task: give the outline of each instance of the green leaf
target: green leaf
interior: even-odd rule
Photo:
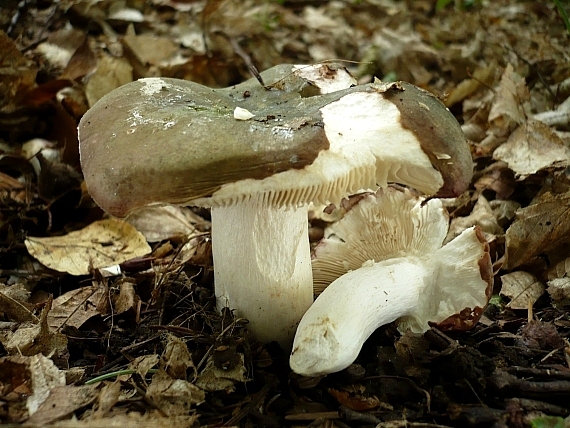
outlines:
[[[531,423],[531,428],[564,428],[565,424],[564,425],[564,420],[562,417],[545,416],[541,417],[538,417],[532,420]]]

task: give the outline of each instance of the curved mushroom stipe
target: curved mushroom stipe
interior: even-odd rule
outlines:
[[[463,192],[471,180],[472,162],[468,145],[459,125],[442,103],[429,93],[404,82],[386,84],[379,82],[359,86],[343,68],[325,64],[312,66],[280,65],[261,73],[266,86],[262,87],[256,79],[225,89],[211,89],[193,82],[167,78],[148,78],[127,84],[104,96],[84,116],[79,125],[81,164],[89,193],[101,208],[113,215],[122,217],[139,208],[155,204],[179,204],[212,207],[213,251],[218,306],[228,305],[238,316],[248,318],[255,335],[263,341],[277,340],[285,347],[291,346],[293,326],[312,301],[312,285],[308,239],[306,232],[306,207],[307,203],[338,203],[343,198],[362,189],[375,189],[396,181],[425,193],[452,196]],[[273,315],[274,322],[269,323],[264,313]]]
[[[337,273],[347,270],[324,290],[304,315],[297,330],[290,359],[290,367],[297,373],[307,376],[318,376],[342,370],[354,362],[367,338],[380,326],[398,320],[398,329],[402,332],[409,330],[416,333],[423,333],[429,329],[430,324],[440,325],[448,329],[468,329],[475,325],[487,304],[492,288],[492,268],[488,245],[477,228],[468,229],[452,241],[441,247],[447,226],[431,239],[431,219],[447,225],[447,216],[443,215],[440,200],[433,199],[422,205],[422,199],[410,197],[409,193],[387,189],[378,191],[378,199],[373,195],[363,199],[340,223],[348,223],[341,227],[336,227],[348,240],[326,251],[330,262],[330,252],[339,251],[327,266],[337,264]],[[390,247],[388,258],[381,254],[382,261],[373,261],[370,252],[360,256],[371,258],[360,267],[349,271],[348,264],[343,264],[341,258],[348,254],[354,254],[354,242],[358,242],[362,249],[373,248],[372,252],[378,254],[378,248]],[[346,235],[357,222],[349,217],[351,213],[366,222],[376,211],[379,229],[373,234],[373,226],[355,236]],[[395,212],[392,220],[384,216],[393,208],[407,204],[407,212]],[[370,245],[362,238],[367,232],[372,240],[385,241],[383,245]],[[382,232],[390,228],[404,236]]]

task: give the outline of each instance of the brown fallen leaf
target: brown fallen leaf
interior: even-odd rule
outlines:
[[[230,392],[234,390],[237,383],[243,383],[247,381],[245,364],[243,354],[237,352],[236,355],[239,359],[238,363],[234,366],[227,369],[216,367],[215,361],[213,356],[209,357],[205,367],[196,380],[196,385],[207,391],[223,391]]]
[[[83,287],[68,292],[55,299],[53,303],[53,307],[48,316],[48,323],[50,327],[57,330],[64,324],[70,326],[78,328],[85,322],[92,317],[101,314],[101,308],[106,307],[105,303],[108,295],[107,288],[99,285],[92,285],[94,286]]]
[[[192,360],[192,357],[185,342],[181,339],[171,334],[168,334],[164,352],[161,358],[160,366],[168,375],[174,379],[189,379],[194,381],[196,376],[196,369]]]
[[[37,68],[34,62],[22,55],[13,40],[8,37],[4,31],[0,31],[0,112],[5,113],[9,113],[15,110],[25,93],[35,85]]]
[[[82,386],[66,385],[52,388],[47,398],[33,415],[26,421],[26,425],[35,426],[45,426],[50,423],[53,423],[94,402],[98,395],[98,389],[97,385],[86,385]]]
[[[551,298],[553,306],[557,308],[562,308],[570,304],[570,278],[566,277],[558,278],[547,281],[548,286],[547,291]]]
[[[328,393],[334,397],[340,405],[356,411],[362,411],[371,410],[381,406],[384,403],[375,396],[366,396],[362,394],[364,391],[364,387],[358,386],[351,386],[354,391],[344,390],[339,390],[331,388],[328,389]]]
[[[118,279],[117,284],[119,289],[119,294],[112,297],[112,301],[114,309],[115,314],[120,314],[125,312],[131,309],[137,313],[140,303],[140,297],[136,294],[135,287],[136,283],[132,279],[126,278]]]
[[[143,414],[135,412],[130,412],[125,414],[117,413],[105,418],[80,420],[75,419],[61,420],[45,426],[45,428],[99,428],[103,427],[110,428],[170,428],[174,427],[179,428],[195,428],[199,426],[197,415],[186,415],[165,417],[154,411]]]
[[[85,93],[89,106],[93,106],[96,102],[106,94],[122,85],[133,81],[133,68],[124,58],[116,58],[108,56],[103,56],[100,60],[96,70],[90,77],[85,87]]]
[[[148,242],[157,242],[170,239],[182,239],[187,240],[198,235],[199,233],[191,222],[202,220],[202,224],[207,222],[196,217],[189,208],[176,206],[166,206],[152,206],[144,207],[130,214],[125,220],[132,225],[143,234]]]
[[[503,269],[510,270],[529,262],[537,256],[556,248],[560,244],[570,241],[570,192],[554,195],[547,191],[532,205],[517,211],[516,219],[506,232],[506,258]]]
[[[516,129],[510,136],[507,141],[495,150],[493,154],[494,159],[506,162],[519,179],[523,179],[542,170],[555,164],[558,166],[567,166],[570,162],[570,148],[566,146],[560,137],[548,126],[542,122],[534,120],[529,120]]]
[[[152,381],[146,392],[147,397],[150,399],[169,416],[177,416],[188,415],[194,406],[205,400],[205,392],[201,389],[192,383],[182,379],[173,379],[164,371],[160,370],[153,376]]]
[[[544,292],[544,285],[533,275],[527,272],[521,271],[517,271],[501,276],[502,283],[501,294],[509,298],[510,302],[507,306],[513,309],[528,309],[529,305],[533,305]]]
[[[11,356],[0,358],[0,386],[4,396],[10,395],[24,394],[26,403],[26,408],[29,416],[33,415],[47,398],[52,388],[65,385],[66,381],[65,373],[57,368],[52,360],[46,357],[42,354],[38,354],[31,356]]]
[[[20,324],[17,330],[13,332],[8,329],[0,330],[0,341],[9,354],[30,355],[35,355],[39,353],[46,355],[52,355],[53,358],[58,358],[67,352],[67,337],[60,333],[52,331],[48,325],[48,318],[52,305],[52,301],[50,298],[45,305],[39,318],[34,321]]]
[[[506,132],[510,129],[512,130],[518,124],[523,124],[526,118],[523,103],[530,98],[528,87],[526,86],[525,79],[515,72],[512,65],[508,64],[504,71],[499,85],[496,90],[494,99],[490,110],[488,119],[491,124],[496,128]]]
[[[46,266],[57,271],[69,273],[73,275],[88,275],[91,268],[101,268],[122,263],[128,260],[148,254],[151,250],[143,235],[128,223],[117,219],[108,219],[95,222],[81,230],[72,232],[63,236],[42,238],[30,237],[24,241],[28,252]]]

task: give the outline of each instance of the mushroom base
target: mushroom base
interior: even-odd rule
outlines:
[[[243,201],[233,206],[212,208],[212,244],[217,304],[219,310],[228,307],[235,310],[236,315],[249,320],[248,328],[257,340],[264,342],[276,341],[286,349],[290,349],[298,323],[313,301],[312,275],[308,234],[307,206],[280,208],[268,205],[259,197]]]

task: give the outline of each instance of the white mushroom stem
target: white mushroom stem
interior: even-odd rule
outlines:
[[[418,298],[429,281],[429,272],[420,259],[396,258],[358,269],[342,276],[332,283],[328,287],[317,299],[300,323],[293,347],[290,364],[293,371],[306,376],[316,376],[342,370],[356,359],[365,341],[378,327],[391,322],[415,309],[418,304]]]
[[[435,252],[419,257],[414,256],[394,258],[377,263],[369,262],[362,267],[340,277],[329,285],[305,314],[298,327],[290,360],[291,368],[297,373],[307,376],[317,376],[342,370],[354,362],[367,338],[379,327],[398,319],[400,331],[409,330],[420,333],[429,329],[428,321],[439,323],[467,308],[485,307],[487,300],[486,291],[489,283],[482,278],[479,263],[486,255],[486,248],[477,235],[475,230],[471,228],[463,232],[459,237]]]
[[[229,206],[212,208],[212,238],[216,294],[218,309],[228,307],[235,310],[237,316],[249,319],[248,327],[256,339],[265,342],[276,340],[285,348],[290,349],[298,322],[313,301],[312,275],[308,234],[308,209],[306,205],[298,207],[278,208],[264,202],[261,197],[255,197]]]

